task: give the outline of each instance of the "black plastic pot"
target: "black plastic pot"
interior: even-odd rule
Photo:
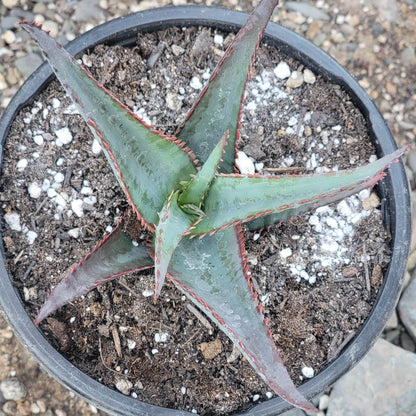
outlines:
[[[365,355],[375,342],[396,305],[406,265],[410,239],[410,203],[408,186],[403,163],[393,164],[388,175],[378,187],[387,214],[385,220],[392,234],[393,250],[391,263],[374,309],[361,330],[336,359],[321,372],[299,388],[308,399],[323,391],[349,370]],[[123,416],[144,415],[177,416],[191,414],[184,411],[165,409],[140,402],[108,388],[95,381],[76,368],[53,348],[26,313],[19,294],[13,285],[13,279],[8,273],[2,260],[0,264],[0,302],[7,320],[22,343],[51,375],[68,388],[95,406],[111,414]],[[206,7],[183,6],[158,9],[141,12],[117,19],[99,26],[76,39],[66,47],[73,56],[100,43],[126,45],[136,43],[137,32],[156,31],[172,26],[208,26],[227,31],[237,31],[245,22],[247,15],[237,11]],[[346,90],[366,119],[369,131],[380,157],[396,149],[396,144],[383,118],[368,96],[354,79],[333,59],[319,48],[295,33],[277,24],[270,23],[266,31],[265,41],[278,47],[281,51],[304,64],[313,71]],[[14,97],[0,121],[1,146],[6,138],[11,124],[17,112],[37,95],[51,79],[52,73],[48,65],[44,64],[29,78]],[[264,416],[278,414],[291,408],[288,403],[278,397],[257,405],[245,414]]]

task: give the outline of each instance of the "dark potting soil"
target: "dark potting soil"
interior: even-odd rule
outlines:
[[[157,305],[153,305],[152,293],[154,278],[151,272],[132,274],[102,285],[85,296],[62,308],[40,325],[51,343],[75,365],[100,382],[146,402],[162,406],[195,411],[202,415],[222,415],[247,409],[257,400],[266,400],[273,395],[234,347],[230,340],[191,305],[189,301],[167,281]],[[92,147],[92,135],[58,84],[54,81],[30,106],[21,110],[12,127],[4,151],[4,161],[0,185],[2,214],[8,216],[9,222],[3,225],[7,264],[30,315],[34,316],[52,286],[59,282],[67,269],[86,255],[117,223],[128,205],[102,153]],[[371,310],[390,258],[389,237],[383,228],[377,195],[364,192],[345,201],[299,217],[260,233],[245,231],[247,256],[254,284],[274,338],[293,379],[299,385],[312,370],[315,375],[333,359],[360,328]],[[318,77],[291,89],[272,72],[280,62],[286,62],[292,70],[305,71],[298,63],[267,46],[261,46],[247,88],[239,149],[254,160],[257,171],[265,174],[314,172],[358,166],[368,162],[376,152],[370,142],[363,117],[343,90]],[[130,48],[101,46],[81,58],[93,75],[121,101],[160,130],[172,134],[184,118],[198,94],[200,84],[208,78],[233,36],[207,29],[175,28],[164,32],[140,35],[137,46]],[[143,239],[150,238],[133,217],[137,233]]]

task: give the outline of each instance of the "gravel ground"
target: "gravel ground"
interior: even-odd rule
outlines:
[[[282,2],[275,20],[310,39],[327,51],[354,75],[375,102],[387,121],[399,145],[414,143],[416,135],[416,50],[416,0],[410,0],[352,0],[348,1],[324,0],[312,0],[308,2]],[[23,81],[41,61],[38,51],[33,42],[23,42],[23,33],[15,27],[16,21],[24,18],[30,21],[34,18],[63,43],[103,22],[135,11],[168,5],[197,4],[217,5],[250,12],[254,4],[248,0],[201,0],[192,2],[185,0],[146,0],[139,2],[131,0],[93,0],[55,1],[3,0],[0,4],[0,114]],[[67,391],[42,371],[21,346],[0,314],[0,392],[0,415],[30,415],[35,414],[52,416],[104,414]],[[383,337],[405,349],[415,353],[415,340],[408,336],[401,321],[395,315]],[[412,148],[407,157],[408,174],[413,189],[416,170],[416,149]],[[416,260],[416,240],[414,236],[408,268],[408,281],[413,277]]]

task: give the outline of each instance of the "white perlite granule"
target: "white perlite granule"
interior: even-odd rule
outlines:
[[[4,218],[7,224],[10,228],[12,230],[17,231],[21,231],[22,229],[20,221],[20,217],[18,213],[10,213],[4,215]]]
[[[253,162],[244,152],[240,151],[237,152],[237,157],[235,163],[241,174],[245,175],[248,174],[253,175],[255,172],[255,167]]]
[[[302,372],[303,376],[307,378],[311,378],[314,377],[314,369],[312,367],[306,366],[302,368]]]
[[[71,142],[73,138],[71,131],[67,128],[69,127],[64,127],[64,128],[57,130],[55,133],[57,137],[56,144],[59,147],[71,143]]]
[[[371,211],[363,209],[361,199],[365,199],[369,194],[368,190],[356,196],[352,196],[345,199],[338,203],[335,209],[328,206],[324,206],[317,209],[310,216],[308,222],[312,226],[314,235],[300,237],[304,240],[308,238],[314,237],[314,241],[312,246],[308,247],[304,243],[304,248],[294,253],[290,260],[292,260],[288,267],[292,275],[299,281],[303,279],[307,281],[311,284],[315,283],[317,278],[322,275],[322,269],[331,268],[332,270],[336,266],[348,265],[351,261],[350,254],[348,250],[348,243],[354,235],[354,225],[356,225],[364,218],[370,215]],[[279,252],[282,258],[282,253],[288,253],[288,247]],[[307,264],[309,267],[307,271]]]

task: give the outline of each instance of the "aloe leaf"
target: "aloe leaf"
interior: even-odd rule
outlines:
[[[220,171],[227,172],[232,172],[234,168],[235,150],[235,144],[237,139],[242,100],[243,100],[245,87],[250,67],[254,59],[254,54],[263,35],[266,26],[279,0],[262,0],[252,13],[229,47],[188,115],[184,124],[176,134],[181,139],[189,145],[199,160],[205,161],[217,143],[218,139],[225,131],[229,131],[229,144],[220,167]]]
[[[158,220],[157,214],[163,207],[173,189],[178,187],[181,181],[188,180],[196,171],[191,160],[193,156],[188,148],[183,149],[184,143],[177,139],[165,137],[150,128],[116,99],[86,72],[49,34],[34,24],[21,23],[22,27],[36,40],[52,67],[58,79],[74,102],[91,129],[94,135],[98,139],[117,178],[132,205],[146,224],[153,230]],[[162,173],[160,170],[160,160],[164,161]]]
[[[123,230],[123,220],[114,231],[99,243],[91,253],[86,256],[84,260],[74,267],[52,291],[42,306],[35,320],[37,325],[44,319],[53,312],[69,302],[83,295],[100,284],[130,272],[144,270],[153,267],[153,260],[149,254],[149,247],[137,243],[131,240],[129,236]]]
[[[309,410],[316,411],[313,405],[308,402],[295,387],[283,363],[279,352],[269,332],[247,275],[247,267],[243,257],[243,245],[241,231],[237,228],[230,228],[212,236],[208,236],[201,240],[184,237],[174,253],[169,268],[169,273],[177,287],[195,304],[209,316],[234,343],[265,382],[278,394],[293,405]],[[190,252],[195,254],[189,257]]]
[[[175,249],[184,235],[191,227],[195,220],[195,215],[188,215],[178,206],[178,192],[175,192],[169,199],[166,205],[162,210],[160,214],[160,219],[154,236],[155,254],[155,290],[154,301],[156,302],[164,282],[170,260]]]
[[[227,143],[228,133],[227,131],[222,137],[209,156],[207,160],[203,165],[201,169],[191,180],[181,194],[179,198],[179,205],[192,205],[200,207],[217,170],[218,166],[225,151],[224,149]]]
[[[323,174],[269,177],[234,175],[222,175],[215,178],[204,201],[203,210],[206,216],[191,230],[191,234],[204,234],[264,215],[274,213],[273,220],[277,222],[287,219],[288,213],[293,216],[344,198],[354,194],[364,189],[372,187],[385,175],[384,171],[408,149],[402,148],[370,164],[353,169]]]

